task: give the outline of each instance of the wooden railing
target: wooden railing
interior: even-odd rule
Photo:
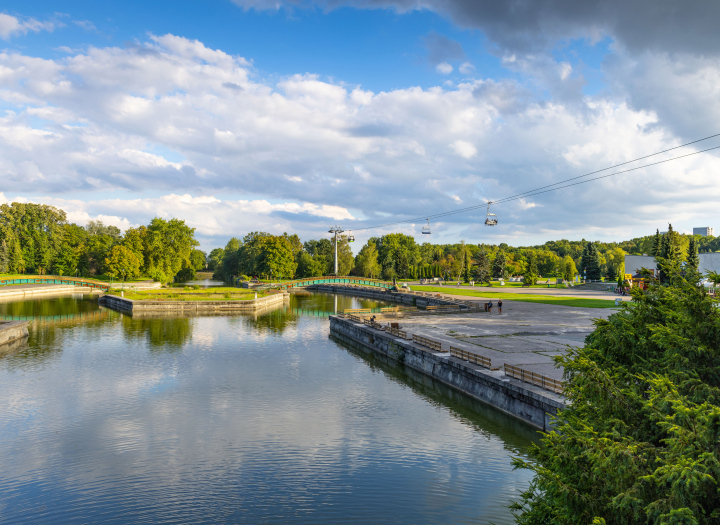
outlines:
[[[385,331],[386,327],[370,319],[363,319],[362,321],[365,325],[375,329]]]
[[[357,308],[355,309],[346,309],[341,313],[348,314],[367,313],[371,313],[371,308]]]
[[[431,305],[426,307],[426,310],[432,311],[439,310],[454,310],[459,309],[459,305]]]
[[[388,327],[387,329],[386,327],[386,333],[405,339],[407,339],[407,333],[406,331],[395,328]]]
[[[456,347],[450,346],[450,354],[453,356],[487,368],[491,368],[491,359]]]
[[[560,381],[529,371],[524,370],[518,367],[504,363],[504,371],[506,375],[546,389],[561,394],[564,392],[564,383]]]
[[[413,342],[442,353],[441,343],[437,341],[421,336],[417,334],[413,334],[412,337]]]

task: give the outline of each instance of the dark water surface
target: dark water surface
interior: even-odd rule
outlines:
[[[318,294],[293,298],[288,308],[260,316],[214,316],[171,318],[134,318],[98,307],[96,297],[76,296],[0,304],[0,318],[35,316],[27,346],[0,357],[0,523],[9,523],[423,523],[512,523],[507,504],[530,483],[528,472],[511,470],[511,456],[523,456],[536,431],[431,379],[330,339],[327,315],[337,308],[381,306],[373,301]]]

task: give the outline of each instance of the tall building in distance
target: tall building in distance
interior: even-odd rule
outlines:
[[[714,234],[714,229],[711,227],[701,227],[697,228],[693,228],[693,235],[709,236],[713,236]]]

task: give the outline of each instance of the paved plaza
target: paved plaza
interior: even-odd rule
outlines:
[[[593,318],[605,319],[617,310],[610,309],[581,308],[511,301],[505,299],[502,315],[495,307],[491,313],[481,312],[403,318],[400,322],[401,328],[411,334],[418,334],[441,342],[443,350],[449,351],[450,345],[490,358],[493,368],[500,368],[506,363],[556,379],[562,379],[563,370],[556,368],[552,358],[567,352],[568,348],[583,346],[585,337],[594,330]]]

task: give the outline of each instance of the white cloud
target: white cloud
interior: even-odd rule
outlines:
[[[446,62],[442,62],[436,65],[436,70],[437,72],[445,75],[450,74],[453,70],[453,66],[450,64]]]
[[[460,140],[455,140],[450,146],[456,154],[466,159],[469,159],[473,157],[477,154],[477,148],[471,143],[466,141]]]
[[[3,13],[0,13],[0,38],[7,40],[14,36],[27,34],[29,31],[38,32],[42,30],[53,31],[58,23],[47,21],[42,22],[31,18],[21,20],[14,16]]]
[[[471,63],[466,61],[459,66],[459,72],[464,75],[469,75],[475,72],[475,68]]]
[[[87,48],[52,60],[9,51],[0,52],[0,97],[6,110],[0,117],[0,192],[26,197],[29,181],[36,181],[48,197],[92,218],[104,214],[121,224],[143,224],[156,213],[185,218],[207,239],[219,239],[256,229],[298,231],[307,238],[323,235],[329,222],[342,221],[344,227],[390,222],[388,216],[405,219],[457,206],[457,197],[466,205],[492,200],[645,155],[702,135],[720,118],[720,64],[714,59],[650,57],[641,64],[618,59],[606,65],[611,92],[590,96],[582,95],[582,78],[571,69],[563,79],[563,65],[549,58],[518,55],[504,62],[524,79],[531,79],[555,95],[537,100],[520,80],[472,79],[447,87],[413,87],[377,92],[328,81],[314,75],[292,75],[273,82],[259,77],[251,61],[171,34],[124,47]],[[622,224],[628,235],[646,233],[651,224],[671,220],[679,228],[691,228],[693,220],[711,224],[714,214],[704,203],[720,200],[720,189],[714,181],[720,162],[710,154],[532,198],[535,207],[517,201],[497,208],[502,223],[490,235],[541,235],[560,221],[581,237],[600,224]],[[486,238],[488,231],[474,228],[480,217],[470,214],[449,217],[432,241],[452,241],[460,231],[469,242]],[[120,192],[124,197],[113,200],[92,198],[93,191]],[[89,195],[87,202],[64,199],[72,194]],[[637,188],[644,188],[642,204],[637,202]]]

